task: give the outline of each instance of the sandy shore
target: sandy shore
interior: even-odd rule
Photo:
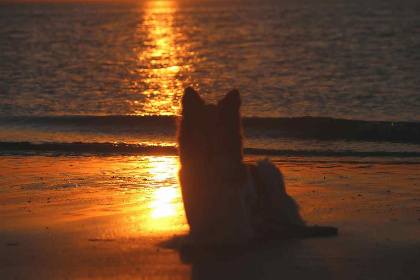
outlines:
[[[205,252],[196,255],[182,254],[177,250],[188,230],[184,215],[176,173],[178,168],[177,157],[18,157],[1,156],[0,161],[0,279],[287,279],[420,279],[418,261],[420,257],[420,189],[418,185],[420,174],[418,164],[398,164],[386,162],[327,160],[289,158],[285,160],[273,159],[285,175],[288,191],[299,203],[303,217],[311,225],[317,224],[339,227],[338,237],[275,241],[260,245],[220,252]]]

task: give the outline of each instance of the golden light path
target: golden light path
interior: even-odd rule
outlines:
[[[178,157],[147,157],[148,162],[144,162],[142,166],[148,168],[148,184],[147,189],[150,190],[145,201],[144,197],[140,197],[139,206],[146,202],[149,211],[139,211],[138,227],[142,230],[144,235],[147,232],[152,235],[165,233],[166,234],[172,234],[186,232],[188,225],[186,224],[181,192],[177,177],[179,165]]]
[[[187,38],[182,29],[176,22],[179,5],[178,1],[142,1],[139,17],[139,21],[134,36],[139,40],[139,47],[134,49],[137,59],[137,73],[138,80],[133,83],[143,83],[145,89],[140,92],[139,100],[131,103],[136,115],[177,115],[179,111],[179,100],[185,87],[190,84],[189,74],[193,69],[191,57],[195,54],[190,48]],[[139,165],[141,172],[148,172],[148,180],[144,184],[147,190],[147,199],[140,197],[141,203],[146,203],[150,213],[143,216],[140,226],[152,231],[165,231],[174,226],[174,221],[180,217],[185,221],[181,193],[177,178],[177,173],[179,168],[178,157],[145,157]]]
[[[151,214],[152,218],[161,218],[173,216],[177,214],[176,207],[176,202],[179,202],[181,195],[180,190],[178,185],[167,186],[167,184],[174,183],[172,179],[177,178],[178,160],[176,157],[151,157],[149,160],[151,180],[152,180],[157,184],[161,184],[164,186],[154,188],[149,206],[152,210]]]
[[[128,209],[131,218],[120,227],[120,231],[127,235],[135,235],[139,234],[147,236],[162,235],[170,235],[184,233],[188,231],[188,225],[185,218],[181,192],[178,180],[179,161],[177,156],[147,156],[143,157],[134,157],[132,160],[132,166],[126,169],[129,170],[128,176],[135,174],[136,177],[132,183],[133,188],[128,189],[126,194],[129,194],[131,203]]]
[[[151,202],[149,207],[153,209],[152,215],[150,215],[154,218],[159,218],[173,216],[176,214],[175,208],[173,204],[176,201],[174,201],[177,196],[177,192],[178,191],[173,188],[165,187],[167,188],[160,188],[155,191],[154,196],[154,201]]]
[[[141,94],[144,101],[136,101],[130,105],[135,107],[135,113],[139,115],[177,115],[179,108],[179,100],[184,88],[188,83],[188,79],[181,81],[181,77],[185,76],[192,68],[188,61],[188,45],[180,29],[174,27],[175,15],[178,9],[178,3],[175,1],[149,1],[145,3],[142,22],[137,25],[136,35],[141,41],[146,34],[147,39],[143,47],[139,47],[137,51],[138,61],[138,73],[142,80],[137,82],[145,83],[146,88]]]
[[[145,99],[144,103],[139,105],[136,115],[177,115],[179,108],[178,98],[181,96],[184,86],[179,78],[191,68],[185,60],[187,49],[180,42],[184,41],[182,32],[174,27],[175,14],[178,9],[178,3],[174,1],[149,1],[145,3],[143,19],[136,29],[139,35],[147,34],[145,45],[138,54],[138,70],[142,77],[146,77],[142,82],[146,84],[147,88],[142,94]],[[178,157],[149,157],[150,179],[154,185],[153,192],[149,206],[152,210],[150,224],[154,227],[164,227],[166,219],[179,213],[181,197],[180,189],[177,181]]]

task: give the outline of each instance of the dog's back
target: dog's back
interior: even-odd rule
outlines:
[[[185,210],[190,229],[191,235],[198,238],[214,239],[222,242],[230,240],[239,242],[241,238],[250,238],[252,230],[241,205],[240,192],[246,180],[247,173],[246,168],[242,161],[242,137],[239,111],[240,103],[239,93],[235,90],[230,92],[217,104],[206,104],[192,88],[186,88],[182,101],[182,117],[180,121],[178,134],[181,168],[179,174]]]
[[[206,104],[193,88],[186,88],[182,101],[182,117],[180,121],[178,134],[181,168],[179,174],[185,211],[192,236],[204,242],[239,242],[254,237],[264,225],[276,220],[298,224],[304,224],[298,213],[296,203],[286,193],[281,173],[270,161],[262,161],[253,167],[246,166],[243,162],[242,149],[242,130],[240,112],[241,101],[238,90],[232,90],[216,104]]]

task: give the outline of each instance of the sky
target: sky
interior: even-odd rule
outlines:
[[[127,2],[133,2],[142,1],[140,0],[99,0],[0,0],[0,4],[2,1],[3,3],[8,2],[122,2],[120,3]],[[148,0],[146,1],[150,1],[152,0]]]

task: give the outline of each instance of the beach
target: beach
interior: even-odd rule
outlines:
[[[308,225],[336,226],[340,230],[337,237],[269,241],[234,249],[222,249],[191,254],[180,253],[179,248],[185,240],[188,229],[183,210],[182,200],[177,179],[178,156],[13,156],[0,157],[0,174],[2,183],[0,205],[0,273],[3,279],[278,279],[282,277],[293,279],[312,277],[316,279],[418,279],[420,273],[417,262],[420,256],[418,164],[402,164],[397,162],[365,159],[285,158],[271,158],[283,172],[288,192],[299,204],[302,216]],[[245,162],[255,162],[256,157],[246,157]]]

